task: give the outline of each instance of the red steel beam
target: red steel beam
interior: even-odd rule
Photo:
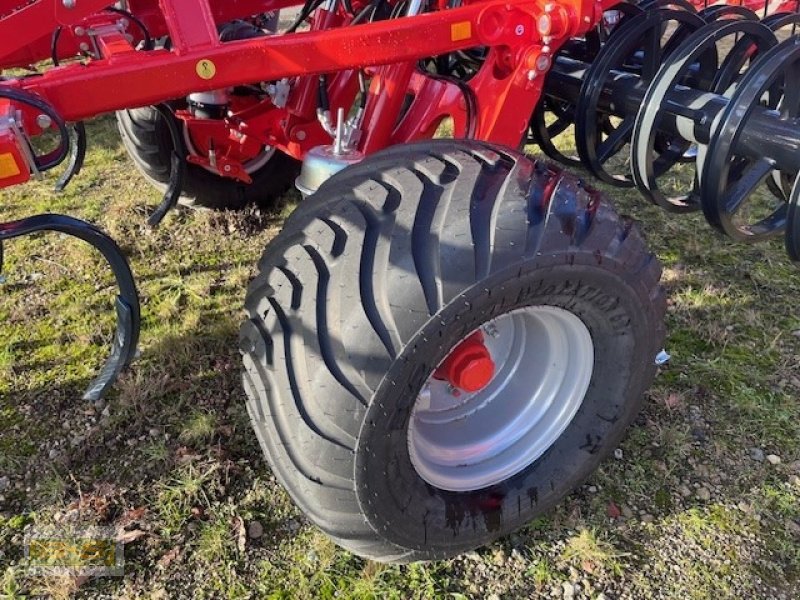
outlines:
[[[182,53],[160,50],[123,54],[81,65],[72,65],[49,70],[41,76],[10,82],[44,96],[67,121],[77,121],[102,113],[120,109],[157,103],[193,92],[223,88],[250,82],[321,73],[327,73],[374,65],[390,64],[477,46],[507,46],[518,49],[543,44],[535,24],[544,14],[544,2],[489,0],[453,9],[411,17],[322,31],[299,33],[231,42],[202,48],[186,47]],[[569,5],[562,0],[559,5],[569,7],[571,14],[570,33],[575,33],[580,25],[584,31],[595,21],[595,3],[578,0]],[[188,16],[176,14],[177,20],[184,21]]]

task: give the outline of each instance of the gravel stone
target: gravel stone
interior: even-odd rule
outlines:
[[[248,536],[252,539],[258,539],[262,537],[264,533],[264,529],[262,524],[258,521],[251,521],[248,526]]]
[[[4,491],[10,487],[10,480],[8,476],[3,476],[1,477],[0,478],[0,491]]]
[[[781,459],[778,455],[772,454],[770,454],[766,456],[766,458],[769,463],[773,465],[777,465],[781,463]]]
[[[765,454],[763,450],[754,447],[749,450],[751,459],[757,462],[763,462],[765,458]]]
[[[562,597],[566,599],[567,598],[573,598],[576,592],[575,585],[570,582],[562,582]]]
[[[622,448],[618,448],[614,450],[613,454],[614,458],[618,460],[622,460],[624,455],[623,452]]]
[[[696,493],[696,497],[702,501],[706,502],[711,499],[711,493],[707,488],[703,486],[698,489]]]

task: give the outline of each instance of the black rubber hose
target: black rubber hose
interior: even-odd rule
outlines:
[[[465,99],[467,127],[465,134],[465,139],[474,139],[477,132],[478,120],[478,104],[477,97],[473,89],[465,82],[453,76],[443,75],[437,75],[426,73],[426,76],[436,80],[447,82],[457,86]]]
[[[58,26],[53,32],[51,40],[50,51],[51,56],[51,60],[54,66],[58,67],[60,64],[57,54],[57,47],[60,36],[62,31],[62,27]]]
[[[129,11],[112,6],[105,9],[106,11],[119,14],[129,19],[136,24],[143,34],[144,46],[144,50],[153,50],[155,46],[154,42],[144,22],[130,12]]]

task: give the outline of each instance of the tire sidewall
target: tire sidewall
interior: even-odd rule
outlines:
[[[374,395],[363,424],[356,449],[355,472],[358,501],[370,525],[385,539],[406,548],[422,551],[429,560],[444,557],[481,545],[488,539],[507,534],[551,508],[595,470],[602,459],[615,448],[638,411],[645,391],[655,373],[654,356],[660,339],[644,291],[628,284],[606,259],[602,268],[596,264],[540,267],[530,262],[508,267],[470,288],[441,310],[403,349]],[[460,340],[487,321],[521,307],[547,305],[571,311],[587,326],[594,342],[594,369],[584,401],[565,431],[539,459],[506,481],[477,491],[460,493],[438,489],[419,477],[409,458],[407,432],[414,400],[432,371]]]

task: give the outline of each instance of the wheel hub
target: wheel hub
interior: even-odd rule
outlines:
[[[410,459],[419,476],[431,485],[450,491],[473,491],[501,483],[532,464],[554,444],[574,418],[584,399],[594,368],[594,345],[588,328],[575,314],[554,306],[534,306],[516,310],[491,320],[459,342],[433,371],[417,397],[408,426],[408,446]]]
[[[482,331],[477,331],[455,347],[448,357],[434,372],[434,378],[446,381],[454,388],[468,392],[477,392],[486,386],[494,376],[495,366],[489,351],[484,343]]]

